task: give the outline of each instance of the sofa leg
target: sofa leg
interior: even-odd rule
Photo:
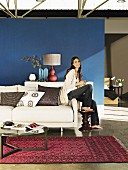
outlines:
[[[63,128],[61,126],[61,132],[63,132]]]
[[[61,136],[63,136],[63,128],[61,126]]]

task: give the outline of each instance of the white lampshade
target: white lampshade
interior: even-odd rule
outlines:
[[[55,65],[61,65],[61,54],[44,54],[43,60],[43,64],[46,65],[54,66]]]

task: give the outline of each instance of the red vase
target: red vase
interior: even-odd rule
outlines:
[[[57,81],[57,76],[55,75],[55,71],[53,66],[52,65],[49,73],[48,80],[48,81],[53,82]]]

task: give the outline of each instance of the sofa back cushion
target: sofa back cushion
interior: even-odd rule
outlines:
[[[12,85],[14,86],[0,86],[0,92],[17,92],[17,85]]]
[[[0,105],[9,106],[11,106],[15,107],[21,98],[24,94],[24,92],[1,92],[0,95]]]
[[[59,99],[60,87],[56,88],[57,87],[47,87],[38,85],[38,91],[42,91],[45,92],[44,96],[41,98],[37,104],[39,106],[58,106],[60,103]]]
[[[18,92],[22,92],[33,91],[37,91],[36,87],[32,86],[34,87],[29,87],[21,85],[17,85]]]

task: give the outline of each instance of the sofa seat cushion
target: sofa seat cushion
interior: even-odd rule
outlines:
[[[12,119],[12,111],[14,107],[12,106],[0,106],[0,122],[11,121]]]
[[[12,114],[14,123],[15,122],[33,122],[42,123],[44,122],[51,123],[49,122],[54,123],[60,122],[58,123],[69,122],[73,122],[73,111],[71,107],[70,106],[66,106],[60,105],[58,106],[37,106],[32,108],[30,107],[17,107],[13,109],[13,113]]]

